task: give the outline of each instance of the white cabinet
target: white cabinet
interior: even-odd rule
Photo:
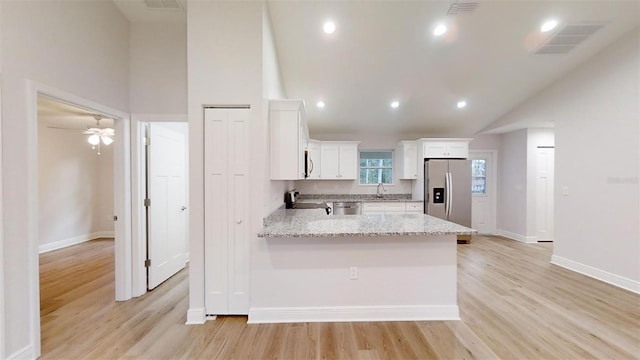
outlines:
[[[295,180],[304,179],[305,175],[305,161],[304,154],[309,136],[307,125],[304,115],[304,100],[271,100],[269,104],[270,108],[269,118],[270,134],[270,176],[272,180]]]
[[[321,179],[321,142],[316,140],[309,139],[307,149],[310,160],[311,171],[307,179]]]
[[[468,158],[469,148],[469,142],[473,139],[420,139],[423,144],[423,158],[453,158],[464,159]]]
[[[386,201],[382,202],[364,202],[362,205],[362,215],[370,215],[393,214],[405,214],[406,210],[405,202],[389,202]]]
[[[320,179],[347,180],[353,180],[357,179],[358,171],[358,166],[357,162],[358,154],[357,150],[358,142],[328,141],[322,141],[320,148]]]
[[[395,163],[399,170],[399,179],[417,179],[418,163],[418,143],[415,141],[402,141],[398,143],[395,152]]]
[[[420,214],[424,213],[424,203],[422,202],[406,202],[406,214]]]

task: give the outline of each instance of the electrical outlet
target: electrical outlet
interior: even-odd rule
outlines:
[[[349,279],[352,280],[357,280],[358,278],[358,268],[354,266],[349,268]]]

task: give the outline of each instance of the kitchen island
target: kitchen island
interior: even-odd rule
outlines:
[[[459,320],[457,302],[456,235],[474,233],[471,229],[423,214],[391,215],[359,215],[327,216],[323,209],[307,210],[288,210],[280,208],[264,220],[264,227],[258,235],[262,242],[255,247],[252,254],[250,323],[335,321]]]

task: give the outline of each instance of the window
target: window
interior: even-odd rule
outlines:
[[[391,184],[393,179],[392,158],[392,150],[383,150],[381,151],[360,151],[360,158],[359,162],[360,174],[360,184],[377,184],[381,183],[386,184]]]
[[[472,194],[486,195],[486,159],[473,159],[472,162]]]

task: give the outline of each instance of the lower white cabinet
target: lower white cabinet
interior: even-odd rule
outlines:
[[[358,176],[358,166],[357,162],[358,156],[358,142],[332,141],[322,141],[320,147],[320,179],[343,180],[355,180]]]
[[[420,214],[424,213],[424,202],[407,202],[406,205],[406,213],[409,214],[415,213]]]
[[[423,212],[423,202],[401,202],[383,201],[378,202],[363,202],[362,207],[362,215],[398,214],[421,213]]]

